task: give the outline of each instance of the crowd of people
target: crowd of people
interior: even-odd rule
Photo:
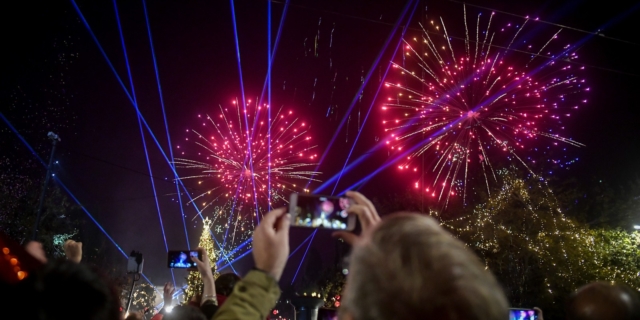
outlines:
[[[419,213],[401,212],[388,215],[381,219],[372,202],[358,192],[347,192],[353,203],[346,212],[357,217],[363,231],[359,234],[338,230],[333,236],[343,239],[353,247],[349,261],[347,282],[342,294],[342,303],[337,312],[340,320],[435,319],[450,320],[505,320],[509,318],[509,303],[499,283],[474,253],[440,226],[434,219]],[[64,245],[66,260],[48,261],[40,244],[32,241],[21,251],[3,240],[0,260],[2,273],[1,302],[8,307],[2,309],[3,319],[124,319],[118,296],[99,274],[81,263],[82,243],[68,241]],[[265,215],[253,234],[253,255],[256,266],[242,278],[232,274],[222,274],[215,282],[209,259],[205,250],[199,247],[202,259],[191,257],[202,277],[204,287],[202,293],[186,305],[172,306],[175,288],[168,284],[164,287],[165,307],[154,319],[185,319],[254,320],[265,319],[276,304],[281,292],[278,283],[288,259],[290,216],[284,208],[274,210]],[[640,298],[637,291],[624,285],[605,282],[594,282],[577,289],[566,301],[566,320],[640,320]],[[131,314],[128,318],[133,319],[141,315]],[[540,309],[539,320],[543,317]]]

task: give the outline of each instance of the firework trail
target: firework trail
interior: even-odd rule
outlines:
[[[192,129],[186,131],[195,134],[196,151],[185,151],[184,147],[177,146],[181,156],[175,160],[176,167],[198,172],[197,174],[181,177],[182,180],[197,180],[199,190],[193,200],[201,205],[201,211],[208,210],[213,211],[214,231],[231,234],[231,244],[246,239],[258,219],[273,202],[286,202],[290,192],[309,192],[303,188],[307,181],[319,181],[311,177],[321,173],[305,169],[316,165],[317,154],[313,153],[316,146],[311,144],[311,138],[308,134],[310,125],[292,116],[294,111],[288,111],[281,108],[272,113],[273,120],[268,119],[267,104],[260,106],[248,100],[247,106],[242,109],[240,101],[235,100],[231,106],[225,107],[219,106],[219,114],[212,116],[198,116],[202,126],[199,130]],[[270,174],[271,188],[267,185]],[[215,223],[216,219],[220,219],[223,224]]]
[[[466,7],[464,13],[465,37],[456,42],[448,33],[443,20],[430,22],[419,37],[404,40],[405,46],[401,63],[391,62],[397,73],[389,77],[385,85],[394,90],[395,96],[383,104],[385,135],[391,152],[411,152],[397,165],[400,170],[413,172],[423,171],[416,161],[422,158],[424,183],[416,182],[415,187],[447,205],[452,195],[460,194],[466,204],[468,179],[475,173],[481,175],[488,192],[490,183],[497,181],[495,170],[501,161],[515,161],[535,175],[531,168],[535,161],[531,155],[532,150],[546,149],[559,143],[579,147],[584,145],[557,133],[564,128],[563,123],[579,105],[588,102],[583,98],[588,89],[579,74],[585,68],[572,62],[577,56],[570,45],[564,46],[561,54],[551,55],[548,48],[556,44],[561,30],[556,30],[550,38],[543,38],[538,47],[533,44],[539,41],[525,38],[523,30],[533,25],[528,18],[520,24],[507,23],[503,28],[492,29],[493,14],[483,20],[481,14],[468,23]]]

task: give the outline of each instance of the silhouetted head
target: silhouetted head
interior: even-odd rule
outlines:
[[[615,285],[605,282],[593,282],[582,287],[572,294],[567,301],[566,308],[566,320],[604,320],[608,319],[625,320],[640,319],[640,298],[638,292],[631,288],[625,285]]]
[[[215,287],[216,293],[225,296],[230,296],[233,291],[233,289],[237,282],[241,280],[239,276],[234,273],[226,273],[219,276],[215,281]]]
[[[355,244],[350,260],[349,272],[339,311],[340,319],[363,320],[410,319],[453,320],[503,320],[508,318],[509,313],[507,299],[502,289],[494,277],[474,254],[461,242],[448,233],[433,219],[424,215],[411,213],[399,213],[383,218],[378,225],[363,234],[361,240]]]
[[[71,319],[116,320],[120,318],[119,303],[117,295],[100,276],[84,265],[66,261],[55,261],[49,263],[39,270],[29,275],[26,279],[15,285],[9,297],[9,305],[20,314],[21,318],[28,319]]]

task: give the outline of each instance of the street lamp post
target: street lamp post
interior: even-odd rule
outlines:
[[[142,274],[144,260],[142,255],[140,252],[132,251],[128,260],[127,269],[127,273],[132,275],[132,282],[130,290],[128,296],[125,312],[125,317],[127,317],[129,313],[133,295],[133,291],[135,287],[136,282],[140,279],[140,274]]]
[[[46,193],[46,189],[51,176],[51,174],[54,156],[57,144],[60,140],[59,136],[53,132],[49,132],[47,136],[52,142],[52,148],[45,179],[40,197],[39,203],[36,215],[36,218],[31,239],[35,241],[37,237],[41,217],[42,207],[44,202],[44,198]]]

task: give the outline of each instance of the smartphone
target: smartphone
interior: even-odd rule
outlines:
[[[537,320],[538,318],[538,311],[534,309],[518,308],[510,308],[510,311],[509,320]]]
[[[198,251],[190,250],[173,250],[168,252],[168,268],[196,268],[197,266],[195,262],[191,260],[191,257],[196,257],[200,260],[203,260],[201,255]]]
[[[319,195],[292,193],[290,197],[290,212],[292,221],[291,226],[340,230],[352,231],[355,227],[356,221],[356,216],[347,214],[347,209],[352,205],[353,200],[347,197],[339,197]]]
[[[318,313],[318,320],[337,320],[338,318],[336,309],[323,308],[319,308]]]

